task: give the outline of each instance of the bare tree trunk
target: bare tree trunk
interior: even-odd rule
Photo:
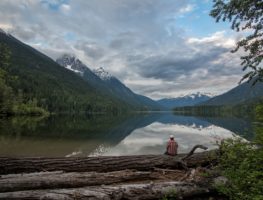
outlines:
[[[186,159],[194,154],[195,150],[199,148],[205,150],[209,149],[208,148],[202,145],[195,145],[192,149],[187,155],[182,158],[182,160],[186,160]]]
[[[103,172],[118,171],[128,169],[133,169],[143,171],[147,171],[155,168],[174,169],[185,169],[186,167],[205,166],[212,162],[216,160],[215,151],[208,151],[200,153],[196,153],[182,161],[182,158],[186,156],[184,154],[173,157],[164,155],[150,155],[128,156],[115,156],[101,157],[67,158],[43,158],[39,157],[27,158],[6,158],[4,157],[0,158],[0,174],[22,173],[26,173],[46,171],[53,171],[76,172],[91,172],[89,171]]]

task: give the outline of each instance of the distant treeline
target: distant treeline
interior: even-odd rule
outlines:
[[[263,99],[256,99],[258,100],[251,101],[236,105],[201,105],[193,106],[177,107],[172,110],[177,114],[189,115],[202,116],[233,116],[247,118],[245,117],[255,118],[256,113],[256,109],[258,112],[262,109],[263,105]]]

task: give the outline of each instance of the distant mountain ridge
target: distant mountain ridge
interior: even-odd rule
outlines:
[[[252,79],[252,81],[248,83],[246,82],[239,85],[223,94],[216,96],[204,102],[200,103],[200,105],[235,105],[243,103],[250,101],[257,100],[255,99],[263,98],[263,82],[257,82],[254,86],[252,85],[253,81]]]
[[[166,98],[158,100],[157,102],[164,107],[168,109],[172,109],[176,107],[193,106],[205,101],[209,100],[212,96],[211,94],[203,93],[198,92],[196,93],[195,93],[179,97],[173,98]]]
[[[162,107],[158,103],[151,99],[142,95],[136,94],[126,86],[119,80],[101,67],[92,71],[89,67],[84,64],[77,58],[73,56],[68,54],[64,54],[56,60],[57,63],[66,68],[78,74],[91,85],[97,89],[101,92],[114,97],[130,105],[138,108],[159,110]]]

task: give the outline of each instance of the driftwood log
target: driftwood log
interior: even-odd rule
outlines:
[[[72,172],[68,173],[60,172],[43,172],[37,173],[21,174],[5,175],[0,178],[0,192],[19,191],[23,190],[42,189],[68,188],[81,187],[87,186],[102,185],[106,185],[132,181],[152,180],[156,179],[153,172],[143,172],[139,171],[123,170],[125,171],[120,171],[104,173],[90,172]]]
[[[81,172],[89,172],[93,171],[100,172],[105,172],[118,171],[127,169],[131,169],[143,171],[147,171],[155,168],[172,169],[186,169],[186,167],[206,166],[211,163],[216,162],[216,151],[207,151],[200,153],[192,154],[195,152],[191,151],[191,155],[187,154],[188,155],[182,154],[174,157],[165,155],[149,155],[127,156],[88,157],[74,158],[43,158],[39,157],[25,158],[10,158],[0,157],[0,174],[23,173],[27,173],[47,171]]]
[[[214,191],[207,186],[199,186],[198,184],[183,182],[165,182],[161,183],[155,183],[133,184],[127,184],[108,186],[103,185],[101,186],[95,186],[79,188],[64,189],[42,190],[35,190],[12,192],[0,193],[0,199],[17,199],[21,200],[26,199],[43,199],[58,200],[62,199],[73,200],[79,199],[108,200],[112,199],[116,200],[123,199],[129,200],[144,199],[160,199],[165,196],[173,195],[179,198],[186,198],[202,196],[207,195],[211,195]]]

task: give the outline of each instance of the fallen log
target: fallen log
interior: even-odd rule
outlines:
[[[101,185],[106,185],[119,183],[123,183],[131,181],[137,181],[152,180],[157,179],[154,172],[144,172],[138,171],[125,170],[121,171],[111,172],[106,173],[88,172],[73,172],[69,173],[59,172],[45,172],[25,174],[21,174],[5,175],[0,178],[0,192],[9,192],[26,190],[45,189],[68,188],[72,188],[88,186]]]
[[[88,157],[66,158],[44,158],[40,157],[24,158],[14,158],[0,157],[0,174],[27,173],[49,171],[79,172],[89,172],[93,171],[100,172],[104,172],[119,171],[127,169],[132,169],[142,171],[147,171],[155,168],[174,169],[186,169],[186,167],[206,166],[211,163],[216,162],[216,151],[205,151],[205,152],[193,154],[192,156],[188,157],[183,161],[181,160],[187,155],[183,154],[179,155],[173,157],[165,155],[148,155],[128,156]]]
[[[182,154],[174,157],[163,155],[120,156],[76,158],[0,158],[0,189],[0,199],[159,199],[172,193],[178,198],[203,197],[214,193],[213,185],[210,180],[201,176],[202,171],[206,169],[198,166],[209,166],[217,161],[217,151],[209,151],[193,154],[195,149],[204,146],[197,145],[187,154]]]
[[[103,199],[108,200],[112,199],[116,200],[123,199],[131,200],[142,199],[159,199],[172,195],[178,198],[186,198],[195,197],[214,194],[214,190],[208,186],[199,186],[198,184],[182,182],[164,182],[160,183],[136,184],[129,184],[110,186],[96,186],[77,188],[66,189],[44,190],[33,190],[13,192],[0,193],[0,199],[6,199],[4,200],[13,199],[11,200],[18,199],[50,199],[50,200],[54,199],[58,200],[63,199],[71,200],[80,199],[88,199],[99,200]]]
[[[157,168],[152,171],[143,171],[127,170],[111,172],[104,173],[92,172],[70,172],[66,173],[61,171],[49,172],[42,172],[23,174],[18,174],[2,175],[0,178],[0,192],[10,192],[26,190],[47,189],[67,188],[71,188],[100,185],[121,184],[134,182],[147,183],[151,181],[185,181],[191,174],[189,171],[187,172],[181,170],[177,170],[159,169]]]

